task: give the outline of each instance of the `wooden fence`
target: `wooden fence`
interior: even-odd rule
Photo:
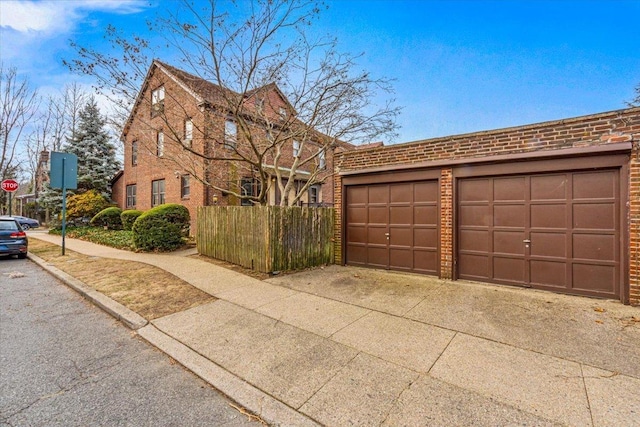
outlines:
[[[197,218],[197,233],[196,237],[198,252],[204,255],[229,262],[262,272],[272,273],[278,271],[294,270],[333,263],[334,208],[312,208],[265,206],[246,207],[236,206],[227,207],[217,206],[198,207]]]

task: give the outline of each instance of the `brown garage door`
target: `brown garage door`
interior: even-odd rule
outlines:
[[[438,247],[438,181],[422,181],[417,182],[346,186],[346,264],[416,272],[437,275],[439,270]]]
[[[457,246],[458,278],[528,286],[576,294],[610,297],[619,297],[620,253],[619,170],[539,174],[532,175],[461,179],[458,184],[458,235]]]

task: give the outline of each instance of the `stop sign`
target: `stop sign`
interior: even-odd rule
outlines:
[[[6,191],[7,192],[16,192],[19,186],[18,182],[12,179],[7,179],[2,181],[1,186],[2,190]]]

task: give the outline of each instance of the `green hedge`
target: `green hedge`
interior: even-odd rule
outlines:
[[[178,204],[164,204],[151,209],[140,215],[135,221],[132,228],[134,237],[134,243],[137,249],[148,251],[158,250],[163,251],[175,250],[183,244],[183,239],[188,233],[190,221],[189,210],[185,207]]]
[[[121,216],[122,210],[118,207],[109,207],[98,212],[90,221],[90,225],[100,227],[107,227],[108,229],[117,230],[122,229],[122,223]]]
[[[135,220],[144,212],[137,210],[124,210],[120,215],[122,226],[124,230],[131,231]]]

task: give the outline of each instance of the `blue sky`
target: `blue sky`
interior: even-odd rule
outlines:
[[[337,36],[342,51],[365,54],[358,64],[375,75],[394,78],[397,104],[405,108],[399,119],[399,137],[393,143],[512,126],[590,114],[623,108],[634,96],[634,89],[640,82],[640,0],[475,1],[471,0],[328,0],[329,8],[314,25],[312,32]],[[60,61],[74,54],[67,43],[71,39],[82,45],[102,48],[105,25],[112,24],[127,31],[144,33],[144,22],[172,5],[172,1],[84,0],[47,2],[0,0],[0,55],[5,67],[13,65],[44,93],[53,93],[72,80],[91,85],[91,78],[69,74]],[[172,51],[157,56],[167,62],[179,64]]]

